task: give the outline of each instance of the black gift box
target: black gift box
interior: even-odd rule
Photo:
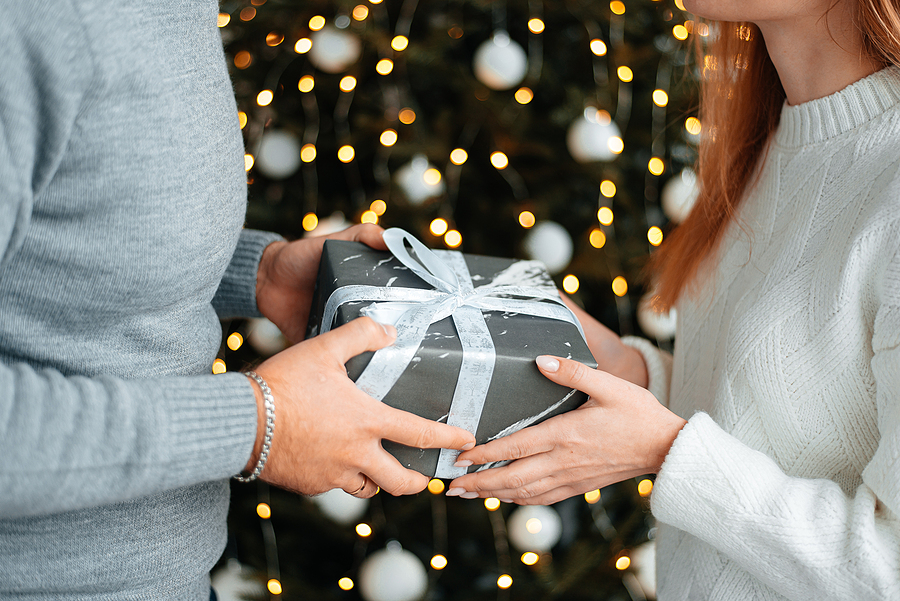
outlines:
[[[554,319],[501,311],[482,311],[483,317],[494,344],[496,355],[492,377],[475,436],[479,445],[485,443],[524,419],[538,423],[552,416],[577,408],[587,399],[584,393],[559,386],[543,376],[535,366],[535,357],[546,354],[575,359],[594,368],[596,364],[578,328],[571,323]],[[446,421],[462,362],[463,349],[451,316],[431,324],[413,359],[382,401],[387,404],[432,420]],[[327,300],[336,289],[350,285],[431,290],[432,286],[406,267],[389,252],[375,250],[360,243],[328,239],[324,246],[307,336],[313,336],[323,330],[321,321]],[[383,446],[405,466],[429,476],[435,476],[440,450],[415,449],[385,440]],[[475,288],[488,284],[498,275],[513,264],[514,260],[465,254],[464,258]],[[372,301],[351,301],[340,306],[331,325],[335,328],[360,316]],[[526,285],[540,287],[556,295],[556,288],[548,273],[536,262],[526,262],[530,270]],[[349,377],[356,381],[374,355],[369,352],[353,358],[346,365]]]

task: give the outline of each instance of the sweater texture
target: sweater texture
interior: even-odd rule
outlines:
[[[0,84],[0,458],[0,599],[62,599],[66,600],[209,599],[209,571],[224,549],[230,476],[240,471],[250,456],[257,429],[256,401],[249,380],[234,372],[213,377],[210,367],[221,344],[220,317],[258,315],[255,299],[256,272],[262,251],[276,236],[242,229],[246,202],[246,179],[235,103],[216,23],[218,7],[216,0],[46,0],[7,4],[0,20],[0,56],[5,57]]]
[[[641,347],[653,369],[655,390],[667,390],[670,409],[689,420],[665,460],[651,496],[652,511],[660,523],[657,544],[658,593],[660,601],[865,600],[900,599],[900,195],[900,69],[889,67],[828,97],[785,108],[756,181],[742,205],[720,255],[697,295],[681,300],[673,364]]]

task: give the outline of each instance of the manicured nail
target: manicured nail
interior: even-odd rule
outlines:
[[[474,464],[471,460],[458,460],[458,461],[454,463],[454,467],[461,468],[468,467]]]
[[[446,496],[458,496],[466,492],[464,488],[452,488],[447,491]]]
[[[476,492],[465,492],[458,495],[462,498],[467,499],[473,499],[478,498],[479,494]]]
[[[470,442],[465,444],[465,445],[460,448],[465,451],[472,449],[473,447],[474,449],[475,443],[474,442]],[[471,461],[469,464],[471,465]]]
[[[501,502],[506,503],[510,503],[510,504],[514,502],[512,499],[499,499]]]
[[[536,357],[536,362],[539,368],[545,371],[553,373],[558,371],[560,365],[558,360],[552,357],[544,355]]]

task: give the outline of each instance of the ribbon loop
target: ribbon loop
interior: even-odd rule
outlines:
[[[390,228],[384,232],[383,238],[389,250],[402,264],[410,269],[419,277],[441,291],[449,293],[459,291],[459,282],[456,275],[435,253],[406,231],[400,228]],[[406,250],[407,243],[416,254],[415,258]]]

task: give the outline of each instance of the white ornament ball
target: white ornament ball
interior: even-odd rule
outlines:
[[[681,223],[690,212],[698,196],[698,191],[696,174],[689,168],[685,168],[677,175],[669,179],[664,186],[661,195],[661,202],[664,213],[675,223]]]
[[[508,523],[509,538],[513,545],[521,551],[534,551],[538,552],[549,551],[560,539],[562,531],[562,521],[557,511],[550,507],[537,505],[533,506],[522,506],[518,508],[510,515]]]
[[[484,84],[493,90],[507,90],[521,82],[526,75],[528,66],[526,53],[520,45],[511,39],[505,31],[496,31],[491,39],[482,43],[475,52],[473,63],[473,69],[476,77]]]
[[[310,62],[318,69],[327,73],[340,73],[357,61],[361,53],[361,41],[356,35],[330,26],[326,26],[311,35],[312,46],[308,54]]]
[[[677,318],[677,313],[675,308],[670,309],[667,313],[658,313],[652,307],[651,302],[652,294],[648,294],[642,298],[638,305],[637,316],[638,323],[642,331],[649,336],[661,340],[666,340],[674,338],[676,332]]]
[[[306,237],[318,237],[342,231],[348,228],[352,225],[341,211],[336,211],[329,216],[319,219],[315,229],[305,234]]]
[[[634,549],[631,553],[631,564],[638,582],[643,590],[644,594],[650,598],[656,598],[657,594],[656,569],[656,545],[655,541],[649,541]]]
[[[597,161],[609,161],[618,156],[611,148],[610,141],[614,138],[621,139],[621,133],[617,125],[613,122],[605,111],[599,111],[595,108],[589,106],[570,126],[567,132],[567,145],[570,153],[575,160],[582,163]]]
[[[258,574],[248,567],[242,565],[235,559],[229,559],[226,564],[215,569],[211,575],[211,586],[216,592],[219,601],[238,601],[248,599],[261,598],[266,592],[265,588],[258,578]]]
[[[263,356],[271,356],[283,350],[288,346],[288,342],[279,329],[274,323],[265,318],[250,319],[247,338],[253,348]]]
[[[571,261],[573,250],[573,243],[571,237],[566,229],[558,223],[551,221],[541,221],[529,230],[524,242],[526,252],[530,258],[543,262],[550,273],[557,273],[564,269]]]
[[[391,542],[386,549],[377,551],[365,559],[360,567],[359,582],[361,595],[367,601],[416,601],[422,598],[426,592],[428,579],[425,567],[415,555],[401,548],[399,543]]]
[[[344,525],[351,524],[364,515],[369,503],[369,499],[353,497],[338,487],[319,495],[312,497],[313,503],[318,506],[321,512],[336,523]]]
[[[263,135],[255,165],[265,175],[274,179],[283,179],[295,173],[300,164],[300,143],[296,136],[283,130],[273,130],[267,132]]]
[[[422,204],[426,200],[444,193],[445,185],[442,178],[429,178],[427,173],[429,169],[435,169],[424,155],[418,154],[408,163],[400,167],[396,174],[397,182],[410,202],[416,205]]]

